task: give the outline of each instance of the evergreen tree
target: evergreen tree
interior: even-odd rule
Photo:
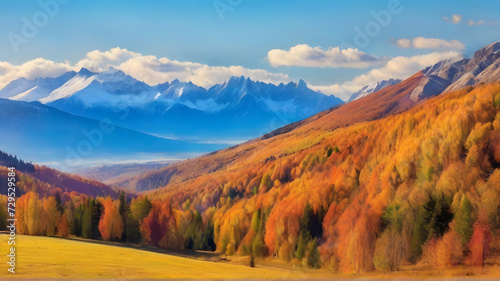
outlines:
[[[321,259],[319,253],[318,248],[317,246],[318,242],[316,238],[315,238],[308,244],[307,249],[308,254],[307,259],[307,265],[310,267],[315,268],[319,268],[320,266]]]
[[[214,239],[214,225],[212,221],[208,219],[207,225],[203,232],[202,245],[202,249],[204,250],[211,251],[215,251],[216,249],[216,245]]]
[[[119,208],[118,210],[122,220],[124,228],[123,232],[121,236],[121,240],[123,241],[127,240],[127,234],[126,236],[127,230],[127,223],[126,223],[128,215],[130,211],[130,208],[127,202],[126,196],[124,191],[120,191],[119,202]]]
[[[97,200],[94,199],[94,206],[92,214],[92,238],[95,239],[100,239],[101,237],[101,235],[99,231],[99,224],[100,218],[101,220],[103,206],[101,202]]]
[[[132,213],[129,213],[126,219],[125,225],[124,226],[125,230],[125,234],[128,241],[134,243],[139,243],[141,240],[140,225],[138,220],[134,217]]]
[[[94,209],[95,204],[94,203],[94,199],[90,198],[86,201],[88,201],[87,205],[85,208],[82,219],[82,231],[81,236],[84,238],[91,239],[92,237],[92,216]]]
[[[472,206],[469,200],[466,195],[463,195],[461,199],[460,206],[455,215],[455,219],[457,227],[456,231],[459,233],[462,239],[461,241],[464,246],[467,243],[472,235],[473,231],[473,227],[472,226],[473,222],[472,217]]]
[[[72,234],[76,235],[77,236],[81,236],[82,230],[82,221],[85,208],[84,204],[81,204],[76,207],[73,217],[73,223]]]
[[[305,240],[304,235],[305,237],[304,233],[301,232],[298,240],[296,254],[297,259],[302,260],[306,253],[307,242]]]
[[[449,211],[449,208],[443,198],[439,199],[431,198],[426,204],[417,208],[412,239],[411,242],[410,248],[414,258],[419,257],[422,253],[422,245],[434,236],[441,237],[448,229],[448,224],[453,219],[452,215]]]
[[[56,204],[58,211],[62,214],[64,212],[64,208],[62,204],[62,199],[61,201],[60,193],[58,192],[56,192],[55,196]]]

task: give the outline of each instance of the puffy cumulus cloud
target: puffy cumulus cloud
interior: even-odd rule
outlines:
[[[39,77],[56,77],[64,73],[73,69],[69,64],[65,63],[56,63],[52,61],[41,58],[37,58],[20,65],[13,65],[7,62],[0,62],[0,88],[2,88],[6,85],[11,81],[23,77],[29,79],[33,79]]]
[[[405,48],[428,49],[447,49],[462,50],[466,47],[463,43],[457,40],[451,40],[449,41],[441,39],[435,38],[427,38],[419,36],[412,39],[405,39],[405,38],[394,40],[394,44],[400,48]]]
[[[189,62],[181,62],[169,59],[164,57],[160,58],[153,56],[144,55],[121,48],[114,48],[107,51],[92,51],[86,54],[84,58],[74,64],[68,62],[60,63],[56,63],[52,61],[40,58],[29,61],[21,65],[13,65],[7,62],[0,62],[0,90],[11,81],[22,77],[30,79],[38,77],[56,77],[68,71],[77,71],[83,67],[95,72],[100,72],[108,69],[111,67],[122,70],[129,75],[137,79],[145,82],[151,85],[162,83],[176,79],[183,81],[191,81],[200,86],[209,87],[215,84],[224,82],[232,76],[244,76],[267,83],[275,83],[288,82],[291,80],[288,75],[281,73],[273,73],[260,69],[250,69],[240,66],[231,66],[227,67],[217,66],[211,66],[199,63]]]
[[[458,14],[454,14],[450,17],[452,18],[447,17],[443,17],[443,19],[447,21],[452,23],[453,24],[457,24],[461,22],[462,20],[462,15]]]
[[[402,38],[403,39],[397,39],[395,42],[396,46],[400,47],[401,48],[410,48],[412,45],[411,40]]]
[[[115,67],[129,60],[130,59],[142,57],[141,54],[117,47],[104,52],[97,50],[92,51],[87,53],[84,59],[80,60],[76,65],[77,68],[86,68],[94,72],[100,72],[107,69],[111,66]]]
[[[228,80],[232,76],[246,76],[252,79],[268,83],[274,83],[287,82],[291,80],[286,74],[278,73],[273,73],[259,69],[250,69],[240,66],[231,66],[227,67],[215,66],[211,66],[203,64],[190,62],[181,62],[164,58],[158,58],[154,56],[142,56],[130,59],[116,67],[137,79],[141,80],[151,85],[173,80],[178,79],[182,81],[190,81],[197,85],[205,87],[209,87],[217,83],[221,83]]]
[[[318,67],[325,68],[363,68],[375,65],[381,65],[385,60],[385,58],[380,58],[363,52],[353,48],[341,49],[338,47],[331,47],[327,50],[324,50],[319,47],[311,47],[306,44],[301,44],[290,48],[289,50],[274,49],[268,52],[267,58],[269,62],[273,67],[284,66]]]
[[[388,61],[383,67],[370,70],[370,71],[342,84],[336,84],[325,86],[316,86],[310,85],[311,88],[326,94],[332,94],[342,99],[347,100],[351,94],[358,91],[364,86],[375,82],[392,78],[399,79],[405,79],[426,67],[437,63],[444,60],[455,61],[462,59],[461,53],[454,51],[448,51],[444,52],[433,52],[429,54],[413,56],[411,57],[396,57]]]

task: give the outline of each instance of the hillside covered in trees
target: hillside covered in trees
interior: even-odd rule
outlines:
[[[235,148],[240,156],[219,171],[176,182],[171,180],[166,187],[148,194],[150,200],[170,203],[176,209],[182,209],[187,204],[201,213],[205,221],[214,223],[214,238],[219,252],[276,256],[287,261],[295,260],[344,272],[397,269],[402,264],[421,262],[443,268],[462,263],[481,264],[488,255],[493,238],[497,239],[500,224],[500,87],[497,83],[465,89],[434,98],[404,113],[331,131],[314,129],[314,122],[287,134]],[[244,154],[253,146],[260,147],[251,155]],[[193,165],[192,170],[202,169]]]
[[[272,256],[292,263],[313,267],[321,267],[342,273],[397,270],[403,265],[420,264],[437,270],[460,265],[480,266],[488,262],[488,257],[500,255],[500,83],[467,88],[430,99],[404,112],[378,120],[359,123],[344,127],[328,123],[334,111],[289,132],[254,141],[192,160],[174,164],[160,171],[143,176],[138,180],[165,187],[147,192],[128,203],[123,193],[118,201],[108,197],[44,195],[29,193],[20,198],[17,216],[23,233],[41,235],[77,235],[89,238],[139,242],[167,249],[198,249],[213,250],[230,255]],[[58,218],[48,223],[36,224],[44,218]]]
[[[27,192],[32,191],[37,193],[42,196],[49,195],[54,195],[57,191],[58,193],[65,192],[69,193],[72,192],[82,193],[93,196],[110,196],[114,198],[118,198],[119,193],[111,187],[95,180],[87,179],[77,175],[63,172],[44,166],[38,165],[34,165],[30,162],[26,162],[14,156],[0,150],[0,183],[2,194],[7,194],[7,187],[8,167],[14,167],[16,171],[18,183],[17,182],[18,189],[16,195],[19,196]]]

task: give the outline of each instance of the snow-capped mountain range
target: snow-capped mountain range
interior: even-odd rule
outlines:
[[[279,126],[305,118],[342,103],[337,97],[324,95],[308,88],[302,79],[297,83],[292,83],[276,85],[253,81],[244,77],[234,77],[222,84],[218,84],[206,89],[189,82],[174,81],[152,86],[137,80],[119,70],[111,69],[97,74],[83,68],[78,72],[69,72],[55,78],[39,78],[32,80],[22,78],[12,81],[0,91],[0,98],[29,102],[36,101],[74,115],[100,120],[107,117],[117,125],[142,132],[163,136],[187,138],[229,138],[240,139],[251,138],[272,130]]]
[[[364,86],[361,90],[357,92],[352,94],[348,101],[349,102],[363,97],[378,91],[388,86],[394,85],[402,81],[403,80],[397,79],[391,79],[387,80],[384,80],[380,81]]]

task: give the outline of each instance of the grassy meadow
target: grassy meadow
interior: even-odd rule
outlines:
[[[7,278],[67,278],[74,279],[115,278],[140,279],[153,278],[210,279],[290,279],[302,279],[311,275],[303,271],[258,266],[254,268],[241,264],[213,261],[183,257],[175,253],[169,254],[136,248],[108,242],[98,242],[47,237],[17,235],[16,239],[17,253],[16,274],[7,273],[7,265],[3,265],[4,269],[0,273],[0,279]],[[7,253],[7,235],[0,235],[1,253]],[[313,275],[319,277],[318,272]]]

